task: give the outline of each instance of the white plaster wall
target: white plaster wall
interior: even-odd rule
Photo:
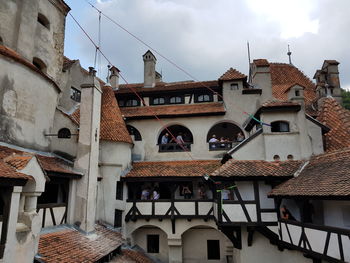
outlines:
[[[72,122],[69,118],[60,111],[56,109],[54,119],[54,124],[52,129],[50,133],[55,134],[57,135],[59,130],[63,128],[68,128],[73,135],[69,139],[63,138],[59,138],[56,136],[51,137],[51,141],[50,148],[51,151],[56,153],[62,155],[62,153],[67,154],[72,157],[76,157],[77,152],[78,138],[78,132],[79,134],[78,126]]]
[[[159,235],[159,253],[148,253],[151,255],[157,258],[163,262],[165,262],[163,263],[169,262],[169,249],[168,245],[167,236],[165,232],[158,228],[149,228],[143,227],[145,228],[140,228],[135,231],[132,236],[132,244],[136,244],[142,248],[147,252],[147,235]]]
[[[270,68],[268,67],[257,67],[256,68],[254,64],[251,65],[252,79],[252,84],[258,88],[262,89],[261,102],[262,103],[264,102],[272,99],[272,88],[271,79]]]
[[[269,185],[262,181],[260,181],[258,182],[259,188],[260,206],[262,209],[267,208],[275,208],[274,199],[272,198],[268,198],[267,195],[272,189],[271,185]]]
[[[265,160],[265,142],[263,137],[262,134],[261,134],[256,137],[240,148],[232,154],[232,158],[239,160]]]
[[[222,263],[226,262],[226,244],[230,242],[227,237],[216,229],[204,228],[195,228],[187,231],[182,235],[183,253],[183,263],[190,263]],[[207,240],[219,240],[220,248],[220,260],[207,260]]]
[[[22,65],[0,57],[0,62],[2,70],[0,72],[0,106],[2,110],[0,126],[1,132],[0,136],[1,140],[28,148],[39,150],[47,150],[50,142],[49,138],[44,136],[50,131],[53,125],[53,119],[57,101],[58,91],[54,86],[40,75],[27,68]]]
[[[254,200],[254,190],[253,183],[250,181],[236,181],[237,188],[239,191],[242,198],[242,200]],[[235,199],[237,200],[237,198],[235,195]]]
[[[0,0],[0,35],[3,39],[5,45],[15,50],[32,63],[33,57],[38,57],[47,65],[47,72],[54,80],[58,80],[61,73],[63,58],[63,48],[65,24],[65,14],[53,5],[50,1],[44,0],[21,1],[17,0],[12,1],[4,0]],[[39,12],[46,16],[50,23],[50,30],[37,22]]]
[[[322,154],[324,151],[323,145],[322,130],[319,126],[308,120],[307,121],[307,125],[308,135],[311,141],[312,149],[313,154],[315,155]]]
[[[324,215],[324,225],[328,226],[332,226],[334,227],[350,229],[350,201],[334,201],[331,200],[327,201],[323,201]]]
[[[99,166],[99,172],[102,179],[99,183],[97,196],[98,200],[97,213],[97,218],[114,226],[115,209],[124,211],[126,206],[125,199],[121,200],[116,200],[116,187],[117,181],[120,181],[121,173],[130,166],[131,158],[131,144],[120,142],[115,142],[102,140],[100,143]]]
[[[273,245],[271,245],[268,239],[257,232],[254,233],[253,242],[252,247],[248,247],[247,242],[248,233],[244,230],[242,233],[242,249],[240,250],[234,248],[233,255],[233,262],[236,263],[260,262],[263,263],[282,263],[280,262],[289,263],[312,263],[312,260],[304,257],[302,253],[294,250],[290,250],[286,249],[280,252],[277,247]]]

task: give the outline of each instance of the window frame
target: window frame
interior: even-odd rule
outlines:
[[[122,227],[122,215],[123,211],[118,209],[115,209],[114,218],[114,227],[117,228]]]
[[[125,100],[124,107],[135,107],[140,106],[140,101],[134,98],[129,99]],[[135,102],[136,102],[136,104],[132,103],[131,106],[129,102],[132,102],[130,101]]]
[[[160,238],[159,234],[147,234],[146,238],[147,246],[147,253],[151,253],[158,254],[160,250]],[[155,244],[152,243],[155,242]]]
[[[290,125],[288,121],[273,121],[275,122],[271,122],[271,132],[274,133],[281,132],[285,133],[290,132]],[[282,128],[282,125],[286,125],[286,127]],[[286,128],[288,129],[283,129]],[[277,125],[279,126],[276,126]]]
[[[169,99],[169,104],[183,104],[184,102],[184,96],[174,95],[176,96],[170,96]],[[173,102],[171,101],[174,97],[175,101]],[[179,101],[176,99],[180,98],[180,101]]]
[[[70,92],[70,98],[74,101],[80,103],[81,101],[81,91],[75,88],[76,87],[71,87]]]
[[[221,259],[220,250],[220,240],[207,240],[207,259],[210,260],[219,260]],[[213,246],[215,246],[216,247],[214,248],[219,250],[213,251]]]
[[[121,181],[117,181],[116,184],[116,200],[123,200],[123,183]]]
[[[203,93],[201,94],[195,94],[194,102],[197,103],[213,102],[214,98],[213,100],[213,94]],[[208,96],[208,100],[204,100],[205,95],[206,96]],[[201,98],[203,95],[203,100],[200,100],[200,96]]]
[[[151,99],[151,105],[164,105],[166,104],[166,100],[165,97],[154,97],[152,98]],[[156,102],[156,100],[160,100],[161,98],[163,101],[162,103],[158,102]]]

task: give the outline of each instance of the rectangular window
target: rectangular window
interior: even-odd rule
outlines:
[[[238,90],[239,88],[238,84],[236,83],[232,83],[230,86],[231,90]]]
[[[116,209],[115,210],[114,226],[115,227],[122,227],[122,212],[124,211]]]
[[[220,244],[219,240],[207,240],[207,256],[208,260],[220,260]]]
[[[213,100],[213,95],[211,94],[196,94],[195,96],[195,100],[193,100],[197,103],[204,102],[212,102]]]
[[[70,98],[75,101],[78,102],[82,101],[81,100],[81,92],[75,88],[73,87],[71,87]]]
[[[123,200],[123,183],[119,181],[118,181],[116,185],[116,199],[119,200]]]
[[[147,235],[147,253],[159,253],[159,235]]]

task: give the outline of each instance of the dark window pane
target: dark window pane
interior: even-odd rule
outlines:
[[[272,122],[271,125],[271,131],[274,132],[289,132],[289,124],[288,122],[280,121],[275,121],[277,122]]]
[[[123,183],[121,182],[117,182],[116,187],[116,199],[119,200],[123,200]]]
[[[75,101],[78,102],[82,101],[81,100],[81,92],[73,87],[71,87],[70,98]]]
[[[114,226],[115,227],[121,227],[122,225],[122,210],[120,210],[116,209],[115,211]]]
[[[159,253],[159,235],[147,235],[147,253]]]
[[[208,260],[220,260],[220,245],[219,240],[207,240],[207,256]]]

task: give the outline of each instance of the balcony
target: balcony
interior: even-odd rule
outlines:
[[[290,249],[295,249],[322,260],[332,262],[349,262],[350,260],[350,238],[350,230],[326,226],[303,223],[296,221],[280,219],[279,222],[279,234],[282,245]]]
[[[159,152],[178,152],[191,151],[191,143],[184,143],[180,144],[174,143],[168,143],[166,144],[159,144]]]
[[[236,142],[229,141],[227,142],[209,142],[209,151],[223,151],[232,149],[232,148],[239,143]]]

